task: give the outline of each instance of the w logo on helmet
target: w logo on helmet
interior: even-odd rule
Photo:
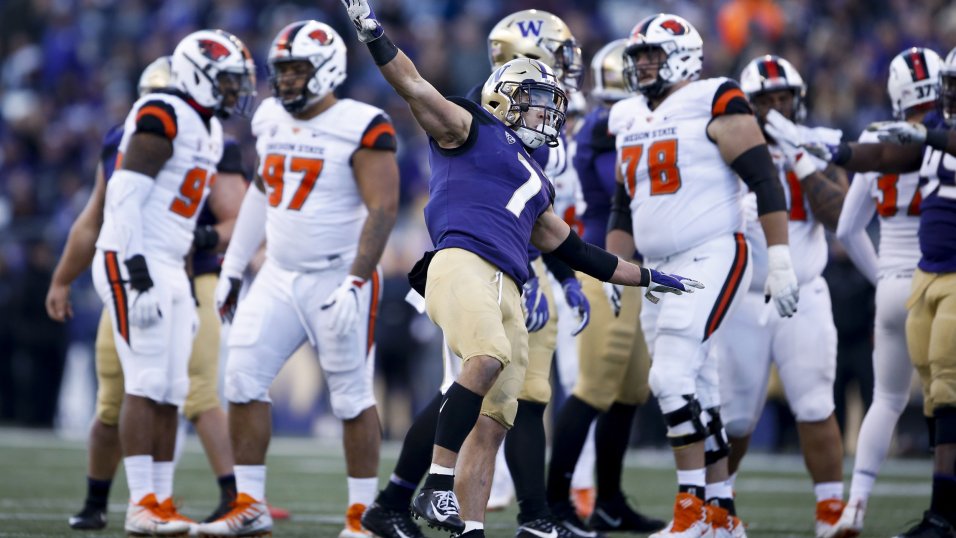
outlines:
[[[540,36],[544,21],[545,20],[537,20],[535,21],[519,21],[517,24],[522,35],[522,37],[528,37],[530,33],[536,36]]]
[[[331,42],[331,38],[327,32],[320,28],[315,30],[308,34],[310,38],[316,41],[323,46],[327,45]]]
[[[220,42],[208,39],[201,39],[198,43],[200,49],[203,55],[214,61],[219,61],[229,56],[230,52],[229,49]]]
[[[660,23],[661,28],[667,30],[670,34],[675,35],[683,35],[687,33],[687,29],[685,25],[678,21],[673,19],[669,19]]]

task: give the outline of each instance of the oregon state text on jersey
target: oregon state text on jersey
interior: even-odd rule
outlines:
[[[696,246],[716,237],[741,231],[743,225],[739,202],[743,185],[731,168],[724,163],[716,144],[707,136],[707,126],[713,117],[726,113],[728,104],[735,98],[745,99],[736,84],[724,77],[691,82],[671,94],[653,111],[649,108],[647,99],[640,95],[618,102],[612,107],[608,122],[608,131],[615,136],[621,170],[631,201],[634,237],[637,248],[646,257],[660,259]]]
[[[119,146],[118,168],[132,135],[140,131],[158,129],[158,133],[170,139],[174,151],[155,178],[155,183],[142,209],[144,254],[149,258],[158,257],[171,263],[181,265],[192,244],[195,224],[214,177],[223,152],[223,136],[220,121],[214,117],[205,121],[195,109],[175,93],[151,93],[138,100],[127,117],[124,126],[124,134]],[[109,251],[122,250],[111,222],[114,217],[107,207],[101,232],[96,245],[100,250]]]
[[[396,145],[394,128],[382,110],[350,99],[340,99],[331,107],[311,119],[299,120],[290,115],[275,98],[268,98],[260,105],[252,121],[252,132],[257,138],[256,146],[259,159],[259,174],[264,183],[268,200],[266,231],[267,256],[285,270],[306,271],[327,267],[329,258],[340,257],[347,262],[354,258],[367,211],[358,189],[351,166],[353,153],[362,148],[394,150]],[[300,248],[304,243],[311,248]]]

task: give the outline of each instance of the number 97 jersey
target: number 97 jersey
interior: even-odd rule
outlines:
[[[740,207],[742,183],[720,155],[717,145],[708,137],[707,128],[713,118],[730,113],[751,113],[745,97],[735,82],[725,78],[715,78],[690,83],[672,93],[652,111],[641,94],[617,103],[611,109],[608,126],[609,133],[616,136],[617,162],[631,201],[633,232],[637,249],[647,258],[660,259],[689,249],[716,237],[742,231],[743,222]]]

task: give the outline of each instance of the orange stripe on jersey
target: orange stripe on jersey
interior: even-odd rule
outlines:
[[[734,297],[739,287],[747,265],[748,246],[742,234],[736,233],[734,237],[736,245],[735,257],[731,269],[712,310],[708,318],[705,329],[704,340],[710,337],[719,326],[725,316]]]
[[[115,251],[105,251],[105,259],[108,281],[113,296],[117,330],[129,345],[130,340],[128,314],[127,299],[126,291],[121,278],[117,256]]]
[[[389,134],[394,137],[396,133],[393,126],[389,123],[381,123],[366,132],[361,140],[360,147],[373,148],[380,135]]]
[[[124,155],[123,152],[118,152],[116,158],[114,166],[114,170],[118,170],[121,169]]]
[[[712,108],[712,116],[716,117],[725,113],[728,105],[734,98],[739,98],[745,101],[748,99],[739,88],[733,88],[728,90],[717,99]]]
[[[367,353],[371,352],[372,347],[374,344],[374,335],[380,293],[380,282],[378,270],[372,272],[371,283],[371,299],[369,313],[369,318],[367,332]]]
[[[165,133],[165,136],[171,140],[175,138],[177,133],[177,128],[175,120],[171,117],[167,111],[157,106],[144,106],[138,113],[136,119],[137,122],[144,116],[148,115],[156,118],[162,122]]]

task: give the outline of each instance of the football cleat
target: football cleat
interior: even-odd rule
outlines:
[[[169,497],[161,503],[159,505],[158,511],[166,515],[169,520],[174,521],[178,521],[186,523],[189,527],[189,535],[195,535],[198,529],[198,524],[193,520],[181,514],[171,497]]]
[[[833,536],[841,538],[850,538],[858,536],[862,532],[866,506],[866,502],[861,499],[857,499],[848,503],[844,508],[840,518],[835,527]]]
[[[651,538],[713,538],[714,533],[708,512],[705,508],[704,501],[692,494],[682,492],[677,495],[674,507],[674,519],[661,530],[649,536]]]
[[[559,538],[561,536],[550,518],[539,518],[519,525],[515,535],[516,538]]]
[[[562,537],[587,538],[602,538],[603,534],[592,529],[579,518],[576,513],[574,508],[569,501],[554,504],[550,507],[555,525],[558,527],[559,533]]]
[[[106,507],[101,508],[90,506],[88,503],[80,512],[74,515],[69,518],[69,526],[75,530],[99,530],[105,528],[107,524]]]
[[[841,518],[843,510],[846,505],[841,499],[827,499],[816,503],[816,513],[815,532],[816,538],[836,538],[841,535],[836,534],[837,530],[837,524]]]
[[[937,514],[930,511],[925,511],[922,519],[918,524],[904,532],[895,536],[894,538],[956,538],[956,528],[945,519]]]
[[[573,488],[571,492],[571,497],[577,516],[582,520],[586,520],[591,517],[595,506],[596,492],[593,486],[588,488]]]
[[[365,504],[355,503],[348,507],[345,518],[345,526],[339,535],[339,538],[368,538],[372,535],[363,528],[361,522],[362,516],[366,509]]]
[[[463,533],[465,525],[460,516],[460,508],[453,490],[422,489],[412,502],[412,512],[414,516],[424,519],[429,527],[450,531],[455,534]]]
[[[200,524],[198,530],[199,536],[207,537],[228,536],[255,537],[272,536],[272,520],[265,502],[256,500],[244,493],[239,493],[230,511],[220,518],[212,522]]]
[[[150,493],[142,498],[139,502],[128,504],[124,528],[129,536],[186,536],[190,530],[190,525],[183,521],[171,520],[168,515],[161,510],[154,494]]]
[[[593,512],[589,520],[589,524],[592,529],[601,531],[649,533],[660,530],[667,525],[664,521],[648,517],[632,509],[627,503],[626,499],[622,495],[614,499],[607,501],[600,500],[596,502]]]
[[[420,529],[412,520],[408,510],[392,510],[374,502],[364,512],[361,516],[362,526],[378,537],[383,538],[426,538]]]
[[[728,509],[712,504],[707,504],[705,509],[713,531],[714,538],[746,538],[745,526],[739,518],[729,513]]]

